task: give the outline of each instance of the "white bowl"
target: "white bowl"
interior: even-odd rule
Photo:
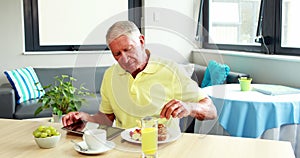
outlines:
[[[55,147],[58,142],[59,142],[61,135],[61,134],[57,136],[53,136],[44,138],[35,138],[35,140],[37,144],[40,148],[51,148]]]

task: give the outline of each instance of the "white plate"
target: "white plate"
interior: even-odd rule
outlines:
[[[110,141],[106,141],[108,142],[101,148],[97,150],[92,150],[90,149],[86,151],[81,151],[78,146],[74,145],[74,148],[77,152],[85,154],[100,154],[110,150],[114,148],[115,147],[115,143]],[[81,147],[86,148],[88,148],[85,142],[83,141],[78,143]]]
[[[180,131],[170,130],[168,128],[168,136],[166,140],[162,141],[158,141],[158,144],[160,144],[172,142],[176,140],[180,137],[181,133]],[[121,137],[125,140],[132,143],[141,143],[141,141],[139,141],[135,140],[130,137],[130,131],[133,131],[139,127],[135,127],[137,128],[133,128],[127,129],[122,132],[121,133]]]

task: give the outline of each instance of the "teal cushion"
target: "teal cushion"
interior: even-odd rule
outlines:
[[[230,71],[230,69],[228,65],[224,64],[217,63],[216,61],[212,60],[210,60],[208,65],[205,71],[203,79],[201,85],[202,88],[205,87],[213,85],[223,84],[225,81]]]
[[[25,67],[27,68],[22,68],[9,71],[5,71],[4,73],[15,91],[18,104],[28,100],[39,98],[43,95],[44,95],[44,91],[33,68],[31,67]]]

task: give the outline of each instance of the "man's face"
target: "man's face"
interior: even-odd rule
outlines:
[[[123,69],[131,73],[138,69],[146,60],[146,55],[144,49],[144,36],[142,35],[136,40],[134,40],[126,36],[123,35],[113,40],[109,45],[110,48],[113,55],[115,59],[120,65]]]

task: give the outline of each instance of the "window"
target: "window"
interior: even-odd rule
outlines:
[[[82,50],[80,51],[89,50],[106,50],[107,48],[105,41],[105,35],[106,31],[111,24],[118,20],[130,20],[136,23],[140,28],[141,20],[141,1],[127,0],[129,1],[119,0],[104,1],[94,0],[47,0],[23,0],[24,8],[25,39],[25,51],[71,51]]]
[[[289,47],[300,48],[300,39],[299,41],[300,34],[300,30],[299,32],[300,25],[298,17],[300,11],[298,11],[300,7],[300,1],[294,0],[282,0],[282,22],[281,26],[282,30],[281,37],[281,46],[287,48]]]
[[[300,12],[300,1],[296,0],[202,0],[203,4],[203,8],[199,8],[203,16],[203,26],[204,28],[202,34],[204,36],[203,47],[213,49],[246,51],[251,52],[271,54],[300,55],[300,40],[296,40],[300,37],[300,24],[297,19],[297,16]],[[259,20],[261,20],[261,25],[259,25]]]

